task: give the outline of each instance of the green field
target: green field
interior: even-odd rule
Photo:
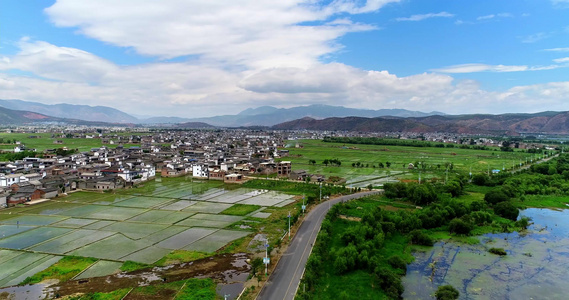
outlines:
[[[291,161],[293,170],[304,170],[312,174],[321,174],[327,176],[338,176],[347,179],[346,186],[361,187],[371,184],[377,186],[390,179],[418,179],[420,170],[423,180],[434,178],[444,179],[447,165],[452,164],[452,169],[448,173],[460,172],[464,174],[473,173],[486,173],[495,169],[503,169],[510,170],[513,166],[517,169],[520,163],[525,164],[526,159],[531,159],[534,155],[520,151],[508,152],[490,150],[480,150],[452,148],[391,146],[330,143],[319,140],[302,140],[298,141],[304,148],[288,148],[289,156],[281,159]],[[338,158],[341,162],[341,166],[324,165],[323,160]],[[409,171],[408,165],[411,163],[419,167]],[[359,163],[364,167],[353,167],[352,163]],[[315,160],[317,164],[310,164],[310,160]],[[386,167],[386,162],[390,162],[390,168]],[[379,163],[383,164],[385,168],[379,168]]]

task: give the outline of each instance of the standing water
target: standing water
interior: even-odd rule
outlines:
[[[405,290],[403,297],[407,299],[431,299],[438,286],[450,284],[460,292],[460,299],[568,299],[569,291],[567,280],[569,273],[569,210],[558,211],[546,209],[526,209],[519,215],[531,218],[534,224],[522,233],[487,234],[480,237],[480,244],[472,245],[450,242],[439,242],[425,252],[414,252],[415,261],[408,266],[406,275],[403,279]],[[502,257],[489,253],[488,249],[493,247],[506,249],[507,255]]]

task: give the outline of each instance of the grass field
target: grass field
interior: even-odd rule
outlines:
[[[69,149],[77,149],[80,151],[87,151],[93,148],[97,148],[103,146],[101,139],[87,138],[61,138],[51,137],[51,133],[39,133],[35,134],[25,133],[7,133],[0,133],[0,137],[5,141],[9,139],[18,141],[25,145],[29,149],[36,149],[40,152],[46,149],[52,149],[66,147]],[[12,151],[16,145],[12,143],[8,144],[0,144],[0,150]],[[106,143],[107,148],[114,148],[118,146],[118,144],[111,145]],[[137,146],[133,144],[123,144],[124,147]],[[62,144],[55,144],[54,141],[62,141]],[[30,138],[30,136],[35,136],[38,138]]]
[[[303,140],[299,142],[304,148],[287,148],[290,155],[282,160],[291,160],[294,171],[302,169],[313,174],[322,174],[326,176],[338,176],[344,178],[355,187],[369,184],[380,185],[382,178],[387,179],[391,177],[407,179],[418,179],[420,169],[423,180],[435,177],[441,179],[445,177],[445,167],[448,163],[453,165],[450,175],[457,172],[466,174],[470,172],[474,174],[487,172],[496,169],[510,169],[514,166],[518,168],[520,162],[524,163],[533,156],[522,151],[507,152],[488,150],[478,150],[454,148],[420,147],[389,146],[375,145],[356,145],[336,143],[326,143],[319,140]],[[323,165],[323,160],[338,158],[341,162],[340,166]],[[419,163],[420,167],[413,170],[407,169],[410,163],[415,164]],[[387,162],[391,163],[389,168],[378,168],[380,162],[385,166]],[[359,163],[365,167],[353,167],[352,163]],[[310,164],[309,160],[315,160],[316,164]]]

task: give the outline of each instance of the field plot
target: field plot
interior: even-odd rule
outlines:
[[[47,225],[61,221],[67,218],[62,217],[50,216],[36,215],[38,216],[32,215],[22,215],[1,221],[0,220],[0,224],[20,225],[37,226]]]
[[[24,232],[19,234],[8,237],[0,240],[0,248],[17,249],[24,249],[37,244],[48,240],[58,236],[63,235],[73,230],[74,229],[51,227],[46,227],[40,227],[30,230]]]
[[[35,226],[28,226],[8,225],[0,225],[0,238],[4,238],[30,230],[36,228]]]
[[[117,260],[132,253],[142,249],[148,247],[148,243],[142,240],[136,241],[130,239],[120,234],[116,234],[109,237],[86,246],[69,253],[69,254],[78,256],[93,257],[102,259]]]
[[[189,206],[189,207],[182,210],[183,211],[187,212],[202,213],[210,213],[214,214],[219,213],[232,206],[232,204],[215,203],[209,202],[198,202],[193,205]]]
[[[116,203],[115,205],[117,206],[126,207],[145,208],[149,208],[158,207],[168,202],[172,202],[173,200],[174,199],[162,198],[140,197],[134,197]]]
[[[247,194],[248,191],[240,189],[241,190],[232,191],[225,193],[222,194],[209,199],[207,200],[213,202],[228,203],[236,203],[238,202],[252,197],[253,196]]]
[[[158,224],[140,223],[120,222],[116,222],[106,227],[99,229],[101,230],[113,232],[118,232],[122,234],[131,239],[137,240],[145,237],[155,233],[164,229],[168,227],[168,225]]]
[[[169,203],[168,203],[158,209],[167,210],[173,210],[177,211],[182,210],[196,203],[195,201],[181,200],[177,201],[176,201]]]
[[[175,235],[157,244],[158,247],[160,247],[173,250],[177,249],[181,249],[190,244],[216,231],[216,229],[206,228],[190,228],[185,231]]]
[[[88,218],[95,219],[110,220],[123,221],[125,220],[141,214],[147,211],[147,209],[118,207],[114,206],[114,207],[105,208],[104,210],[101,210],[89,215]]]
[[[19,284],[22,281],[27,277],[47,268],[61,259],[61,256],[57,256],[45,254],[32,253],[4,250],[0,250],[0,271],[0,286],[6,286]]]
[[[115,234],[115,232],[108,232],[93,230],[81,229],[77,230],[40,244],[29,249],[31,250],[41,252],[53,253],[60,254],[64,254],[84,246]]]
[[[219,230],[183,248],[183,250],[197,251],[206,252],[213,252],[217,250],[232,241],[242,237],[247,236],[250,232],[239,231],[223,230]]]
[[[156,262],[174,250],[187,250],[205,252],[214,252],[233,241],[248,236],[253,232],[225,229],[231,225],[255,214],[259,217],[269,217],[270,213],[259,213],[267,207],[288,205],[294,201],[292,196],[265,190],[257,190],[231,186],[225,189],[222,182],[193,181],[187,178],[171,178],[160,181],[147,183],[143,186],[112,193],[76,192],[68,196],[31,206],[15,207],[0,211],[0,286],[19,283],[27,277],[45,269],[67,254],[101,259],[77,277],[85,278],[110,274],[118,270],[122,262],[127,260],[151,264]]]
[[[75,277],[74,279],[82,279],[86,278],[104,276],[113,274],[119,272],[122,264],[123,263],[110,261],[100,260],[92,265],[87,269]]]

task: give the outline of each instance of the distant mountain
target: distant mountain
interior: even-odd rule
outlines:
[[[442,116],[412,117],[408,118],[392,117],[365,118],[361,117],[329,118],[318,120],[311,118],[304,118],[275,125],[272,129],[291,130],[296,129],[350,131],[373,132],[414,132],[418,133],[439,132],[474,134],[504,134],[515,135],[523,133],[569,134],[569,112],[542,112],[533,114],[469,115]]]
[[[0,107],[0,125],[14,125],[27,124],[35,122],[45,122],[54,121],[52,122],[58,121],[58,118],[55,118],[41,114],[39,114],[34,112],[13,110],[2,107]]]
[[[175,125],[176,128],[193,129],[208,129],[215,128],[215,127],[209,124],[201,122],[185,122],[187,123],[183,123]]]
[[[56,104],[50,105],[34,102],[18,100],[0,100],[0,106],[6,108],[14,110],[32,111],[37,113],[60,118],[75,119],[79,119],[88,121],[117,123],[138,123],[138,119],[119,110],[113,108],[102,106],[74,105],[72,104]]]
[[[226,127],[259,126],[272,126],[280,123],[294,120],[306,117],[310,117],[316,119],[320,119],[332,117],[346,117],[350,116],[361,117],[377,117],[384,116],[407,117],[420,117],[434,115],[444,115],[443,113],[437,112],[426,113],[401,109],[386,109],[374,110],[347,108],[342,106],[319,105],[310,105],[288,108],[277,108],[270,106],[263,106],[255,109],[251,108],[245,110],[235,115],[227,115],[204,118],[199,118],[189,119],[193,122],[203,122],[217,126]]]
[[[148,117],[150,118],[139,119],[136,123],[143,124],[173,124],[189,122],[191,120],[187,118],[173,117]]]

